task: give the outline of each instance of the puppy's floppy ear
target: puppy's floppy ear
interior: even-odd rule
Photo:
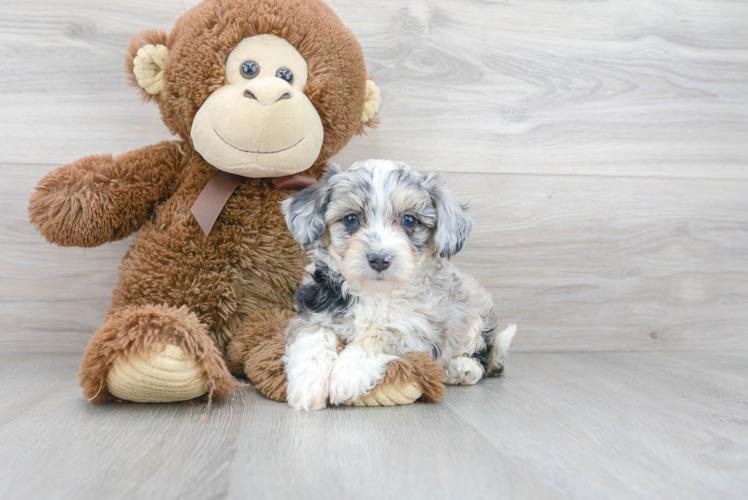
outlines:
[[[330,185],[330,179],[341,171],[337,165],[331,164],[317,183],[293,195],[284,201],[281,206],[288,227],[295,240],[300,243],[303,248],[308,248],[323,236],[326,226],[324,218],[329,199]]]
[[[473,222],[466,212],[466,207],[458,203],[451,191],[446,188],[440,175],[432,173],[425,176],[425,185],[436,207],[437,213],[437,223],[434,238],[436,249],[441,257],[449,258],[460,251],[468,238],[473,226]]]

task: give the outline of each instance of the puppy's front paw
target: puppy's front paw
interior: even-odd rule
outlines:
[[[331,372],[337,356],[336,348],[337,339],[332,332],[326,329],[316,331],[299,336],[297,340],[287,348],[284,360],[287,381],[286,398],[289,405],[295,410],[318,410],[326,407],[329,391],[329,381]]]
[[[292,391],[290,384],[288,388],[287,400],[288,404],[295,410],[299,410],[312,411],[326,408],[328,395],[327,390],[322,389],[314,391],[304,391],[300,390]]]
[[[475,359],[466,357],[460,357],[452,359],[446,371],[447,379],[447,384],[454,385],[472,385],[480,381],[483,376],[483,369]]]
[[[316,366],[313,364],[308,364],[303,371],[299,369],[287,371],[287,402],[294,410],[303,410],[307,411],[324,409],[326,407],[329,393],[329,378],[330,370],[325,366]],[[330,368],[333,365],[330,359]]]
[[[356,400],[360,397],[368,394],[373,388],[378,380],[373,380],[365,374],[346,370],[335,370],[334,368],[330,382],[330,391],[329,398],[331,404],[339,405],[348,403]]]
[[[395,356],[379,355],[370,359],[359,345],[349,345],[341,352],[333,369],[330,381],[330,403],[337,405],[351,403],[370,393],[379,380],[384,376],[387,364]]]

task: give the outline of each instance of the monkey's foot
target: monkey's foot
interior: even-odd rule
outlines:
[[[432,360],[431,355],[427,353],[411,352],[388,363],[385,375],[368,395],[364,396],[349,404],[356,406],[389,406],[410,404],[420,399],[427,402],[437,402],[442,399],[445,389],[445,376],[444,371],[440,364]]]
[[[144,355],[130,355],[117,357],[107,375],[106,383],[109,393],[116,398],[134,402],[169,402],[189,400],[202,396],[208,392],[208,377],[195,359],[178,346],[168,344],[162,347],[154,346]]]
[[[227,368],[220,353],[197,316],[186,308],[176,308],[161,305],[157,306],[136,306],[124,308],[110,315],[88,345],[81,367],[79,378],[86,397],[93,402],[103,402],[118,399],[135,402],[151,402],[155,403],[184,401],[207,395],[213,398],[224,396],[237,385]]]
[[[423,394],[417,382],[400,386],[389,384],[377,386],[369,395],[363,396],[352,402],[345,402],[346,405],[361,406],[391,406],[411,404],[421,398]]]

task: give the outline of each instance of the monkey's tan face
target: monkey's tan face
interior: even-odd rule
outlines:
[[[221,170],[247,177],[273,177],[293,174],[310,168],[319,155],[324,139],[323,127],[317,111],[303,91],[308,77],[307,64],[297,50],[282,38],[266,34],[246,38],[231,52],[226,63],[227,84],[212,93],[198,111],[194,119],[191,134],[194,146],[207,162]]]

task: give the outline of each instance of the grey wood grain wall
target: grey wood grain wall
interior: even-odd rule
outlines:
[[[380,128],[354,140],[336,159],[344,165],[368,157],[392,158],[444,173],[462,201],[469,201],[477,226],[471,241],[457,259],[463,269],[474,274],[494,293],[502,319],[518,321],[517,351],[748,349],[748,2],[715,0],[620,0],[598,1],[504,0],[328,0],[358,37],[384,97]],[[133,238],[90,250],[56,248],[47,244],[27,223],[26,204],[33,185],[47,170],[89,154],[122,152],[170,137],[154,105],[141,103],[134,89],[126,86],[122,62],[128,36],[146,28],[167,28],[195,1],[99,0],[0,0],[0,215],[0,350],[81,351],[103,318],[121,259]]]

